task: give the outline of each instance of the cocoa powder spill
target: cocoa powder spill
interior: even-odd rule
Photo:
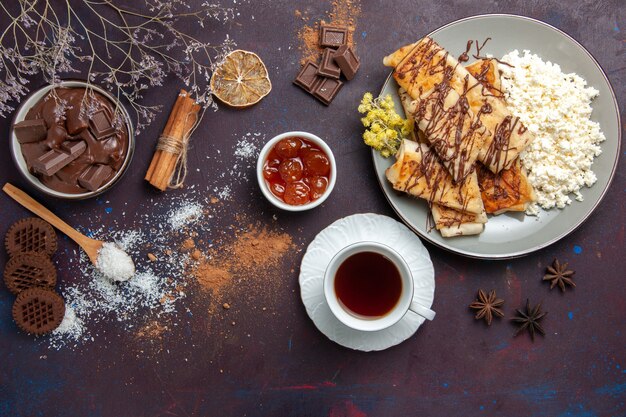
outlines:
[[[298,32],[298,37],[300,44],[298,48],[301,55],[300,64],[303,65],[306,61],[310,60],[314,62],[318,61],[322,51],[319,45],[319,32],[320,24],[326,24],[340,26],[344,26],[348,28],[348,45],[355,48],[356,44],[353,35],[356,29],[357,21],[361,11],[360,0],[334,0],[331,4],[331,11],[326,13],[327,18],[315,21],[311,23],[312,17],[308,15],[307,11],[295,10],[295,16],[307,23]]]
[[[291,236],[285,233],[269,230],[268,226],[256,225],[247,225],[249,226],[237,232],[233,241],[212,249],[201,255],[199,260],[191,266],[191,274],[196,280],[202,290],[212,293],[217,304],[223,298],[223,294],[232,284],[244,281],[247,285],[260,291],[271,288],[276,282],[272,279],[270,271],[279,265],[284,255],[294,248]]]

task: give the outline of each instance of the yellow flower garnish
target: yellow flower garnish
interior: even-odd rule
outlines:
[[[396,153],[402,140],[408,138],[413,128],[411,121],[403,119],[395,112],[394,103],[391,95],[374,98],[372,94],[367,91],[364,95],[357,109],[359,113],[366,115],[360,120],[366,129],[363,135],[363,141],[369,146],[379,151],[384,158]]]

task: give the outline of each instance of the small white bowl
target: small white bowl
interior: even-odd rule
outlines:
[[[284,210],[293,212],[309,210],[322,204],[328,197],[332,191],[336,182],[337,170],[335,159],[330,147],[319,137],[310,133],[301,131],[293,131],[280,134],[268,141],[262,149],[259,155],[257,163],[257,177],[260,189],[264,195],[273,205]],[[286,203],[272,193],[268,186],[263,174],[263,166],[268,154],[277,142],[288,137],[300,137],[309,141],[320,147],[328,157],[330,164],[330,171],[329,182],[326,190],[322,196],[316,200],[302,205],[291,205]]]

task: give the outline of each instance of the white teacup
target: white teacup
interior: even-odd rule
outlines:
[[[333,314],[345,325],[356,330],[367,331],[378,331],[392,326],[405,316],[409,310],[429,320],[435,318],[435,312],[413,301],[414,291],[414,283],[410,268],[402,256],[389,246],[379,243],[367,241],[363,241],[349,245],[338,252],[331,260],[326,269],[324,277],[324,294],[327,302]],[[398,301],[392,309],[382,316],[367,317],[356,314],[343,305],[335,292],[335,281],[338,269],[344,261],[353,255],[363,252],[372,252],[382,255],[395,265],[401,278],[402,288]]]

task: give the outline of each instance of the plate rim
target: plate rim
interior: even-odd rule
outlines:
[[[437,247],[456,254],[475,259],[492,260],[503,260],[519,258],[540,250],[549,246],[564,238],[579,228],[591,215],[595,211],[606,195],[614,179],[621,152],[622,130],[617,128],[617,151],[608,181],[598,198],[583,217],[569,229],[561,234],[543,243],[527,249],[503,254],[482,254],[453,247],[430,238],[427,234],[415,227],[400,214],[396,206],[385,191],[384,186],[379,175],[375,175],[382,193],[397,216],[407,227],[419,236]],[[550,24],[534,18],[521,15],[502,13],[494,13],[492,14],[481,14],[466,17],[452,21],[424,35],[430,37],[451,26],[467,21],[485,18],[501,17],[519,19],[542,25],[564,36],[570,40],[584,51],[600,72],[608,86],[615,110],[617,121],[617,127],[621,126],[621,115],[613,86],[604,69],[593,55],[576,39],[562,30]],[[379,97],[392,78],[393,71],[388,75],[380,89]],[[372,164],[376,165],[375,160],[376,150],[371,149]]]

